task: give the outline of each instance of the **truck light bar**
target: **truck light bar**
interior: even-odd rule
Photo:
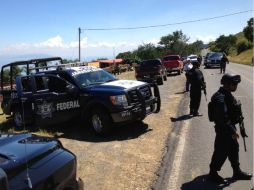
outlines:
[[[84,63],[76,62],[78,63],[59,64],[57,65],[45,66],[39,67],[29,68],[29,70],[34,70],[43,69],[48,70],[50,68],[56,68],[56,70],[61,70],[65,68],[75,67],[80,66],[84,66]]]

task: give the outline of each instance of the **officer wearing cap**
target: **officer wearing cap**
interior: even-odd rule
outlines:
[[[239,145],[237,140],[239,136],[236,129],[235,124],[237,124],[236,118],[234,114],[235,106],[237,105],[237,101],[231,93],[236,91],[238,83],[240,83],[241,79],[240,75],[224,74],[221,80],[222,87],[212,96],[211,101],[214,106],[214,116],[215,128],[216,136],[214,146],[214,150],[210,165],[210,171],[208,176],[211,181],[219,183],[224,183],[226,182],[218,173],[227,158],[228,158],[231,164],[233,171],[233,180],[250,180],[252,177],[252,175],[241,171],[240,167],[239,158]]]
[[[225,54],[223,54],[223,55],[220,62],[220,73],[224,72],[223,73],[224,75],[226,68],[226,64],[230,63],[229,62]]]
[[[190,115],[196,116],[200,115],[198,111],[200,105],[201,97],[201,93],[202,89],[205,89],[206,87],[203,74],[200,70],[199,67],[200,65],[198,61],[193,61],[192,63],[193,67],[189,70],[188,74],[190,83],[191,84],[190,91]]]
[[[188,92],[190,87],[189,76],[189,71],[193,66],[190,59],[188,58],[187,57],[187,61],[184,66],[183,70],[185,71],[186,81],[185,86],[186,92]]]

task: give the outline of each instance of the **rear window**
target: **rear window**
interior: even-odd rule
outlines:
[[[143,61],[141,62],[141,66],[154,66],[161,65],[161,62],[158,60],[146,60],[148,61]]]
[[[192,59],[197,59],[199,57],[195,56],[190,56],[187,58]]]
[[[209,54],[209,58],[220,58],[224,55],[221,53],[214,53],[210,55]]]
[[[179,56],[166,56],[168,57],[164,57],[163,60],[165,61],[178,60],[180,59]]]

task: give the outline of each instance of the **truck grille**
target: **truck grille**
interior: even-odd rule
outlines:
[[[135,103],[140,102],[137,92],[137,90],[139,90],[145,100],[148,100],[152,95],[151,91],[149,86],[144,86],[138,89],[132,90],[128,92],[128,95],[130,103]]]

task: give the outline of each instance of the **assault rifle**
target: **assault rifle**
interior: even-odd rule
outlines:
[[[241,106],[241,102],[239,101],[238,100],[239,110],[239,121],[240,133],[243,139],[244,145],[244,149],[246,153],[247,151],[245,139],[246,137],[247,139],[248,135],[246,133],[244,125],[244,120],[243,122],[244,118],[242,112]]]
[[[204,81],[203,85],[202,89],[203,89],[205,97],[206,103],[207,101],[207,94],[206,87],[206,83]]]
[[[207,93],[206,88],[203,88],[204,93],[206,102],[207,102]]]

